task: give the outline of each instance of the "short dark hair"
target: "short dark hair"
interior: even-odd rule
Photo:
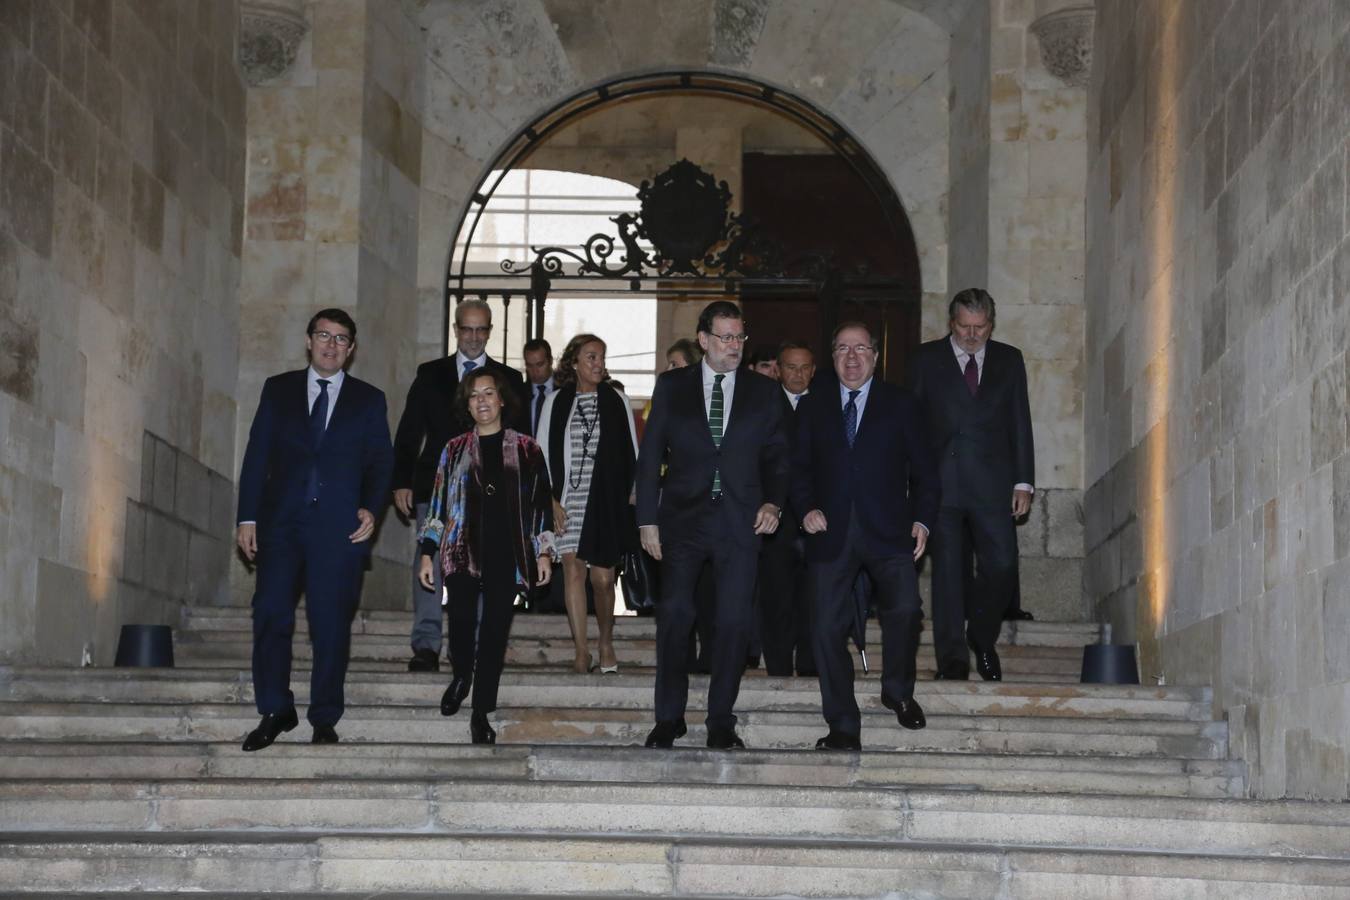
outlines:
[[[666,351],[667,358],[673,353],[680,353],[689,365],[697,365],[702,359],[703,353],[697,342],[688,338],[681,338],[673,343]]]
[[[777,360],[777,352],[765,347],[759,347],[750,355],[746,365],[753,367],[757,365]]]
[[[956,318],[958,306],[963,307],[974,313],[984,313],[991,324],[995,322],[996,306],[995,301],[986,290],[979,288],[967,288],[955,294],[949,305],[949,321]]]
[[[743,320],[743,315],[740,308],[734,302],[723,300],[717,300],[707,305],[700,314],[697,325],[697,332],[712,334],[712,323],[715,318],[728,318]]]
[[[790,351],[797,350],[804,350],[812,355],[814,361],[815,353],[811,348],[804,344],[792,341],[786,341],[779,346],[776,358],[781,361],[784,354]]]
[[[830,344],[831,351],[833,351],[838,335],[844,330],[851,328],[859,328],[865,331],[868,335],[868,340],[874,351],[877,347],[877,340],[870,327],[866,323],[856,320],[848,320],[839,323],[834,329],[831,335]]]
[[[503,427],[515,421],[520,405],[520,398],[512,384],[496,368],[488,366],[479,368],[468,373],[461,380],[456,391],[455,400],[455,410],[471,425],[473,420],[468,408],[469,398],[474,385],[485,378],[491,378],[503,403],[502,416]]]
[[[545,352],[550,362],[554,358],[550,343],[546,339],[540,338],[529,339],[523,346],[522,354],[541,350]]]
[[[311,335],[316,331],[318,321],[325,319],[346,328],[354,344],[358,333],[356,324],[350,315],[342,309],[336,308],[326,308],[314,314],[307,325],[306,334]]]

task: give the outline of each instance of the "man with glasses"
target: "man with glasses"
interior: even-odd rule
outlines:
[[[989,339],[995,326],[995,300],[981,288],[958,292],[949,305],[950,335],[919,346],[910,381],[923,409],[928,439],[941,468],[942,504],[932,538],[933,631],[939,679],[968,679],[970,652],[974,653],[977,671],[985,680],[1001,681],[1001,665],[995,647],[1004,614],[1014,597],[1018,554],[1015,521],[1030,509],[1034,477],[1034,450],[1026,370],[1022,354],[1016,347]],[[974,554],[975,574],[967,592],[966,540]]]
[[[837,327],[830,344],[836,381],[825,383],[800,401],[793,459],[792,508],[802,511],[809,575],[813,588],[813,649],[829,733],[818,741],[817,749],[859,751],[861,719],[853,688],[854,668],[848,645],[851,632],[866,622],[852,592],[860,570],[869,574],[882,635],[881,703],[895,713],[900,726],[916,730],[926,725],[925,715],[913,695],[922,618],[916,568],[938,509],[939,485],[936,467],[924,436],[919,406],[906,390],[874,377],[878,354],[869,328],[860,322],[846,322]]]
[[[455,306],[454,329],[458,348],[453,355],[421,364],[408,393],[406,403],[394,437],[393,501],[398,511],[419,525],[426,515],[440,457],[449,439],[468,431],[468,424],[456,411],[454,396],[463,375],[484,367],[502,373],[520,397],[521,420],[506,424],[521,433],[530,433],[524,381],[520,373],[487,355],[487,343],[492,331],[491,310],[484,300],[468,299]],[[413,654],[407,669],[414,672],[438,672],[442,639],[442,585],[438,566],[435,571],[435,588],[428,592],[417,579],[421,552],[415,546],[412,557],[414,616],[411,638]]]
[[[313,657],[308,718],[313,728],[312,743],[337,743],[336,725],[344,710],[344,684],[350,645],[350,631],[377,517],[386,502],[393,461],[384,393],[343,371],[356,346],[356,324],[343,309],[324,309],[308,322],[306,343],[310,367],[269,378],[264,385],[247,443],[240,474],[236,542],[244,558],[257,563],[253,604],[253,682],[260,723],[244,740],[243,751],[261,750],[298,724],[290,682],[296,604],[303,589]]]
[[[684,719],[688,690],[688,643],[695,616],[695,585],[705,562],[711,562],[715,591],[706,745],[716,749],[743,748],[733,710],[747,656],[760,536],[776,531],[787,487],[789,465],[781,391],[776,382],[749,370],[738,371],[747,334],[741,312],[733,302],[715,301],[704,309],[698,321],[698,341],[705,354],[700,364],[667,371],[658,377],[637,467],[637,516],[643,548],[662,564],[662,593],[657,615],[656,725],[647,738],[647,747],[668,748],[687,731]]]

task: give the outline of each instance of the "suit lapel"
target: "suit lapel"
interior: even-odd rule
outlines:
[[[342,387],[338,394],[324,433],[324,442],[334,429],[344,427],[347,421],[355,415],[356,400],[353,396],[355,392],[351,377],[344,374]]]
[[[713,444],[703,392],[702,367],[701,363],[695,366],[686,367],[692,370],[689,380],[692,389],[685,392],[686,396],[693,401],[693,405],[687,414],[702,422],[700,433],[705,436],[709,444]],[[722,437],[725,441],[725,429]]]

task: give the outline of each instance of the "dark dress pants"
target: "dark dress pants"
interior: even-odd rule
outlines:
[[[662,594],[657,610],[657,668],[655,690],[655,711],[658,722],[681,719],[686,711],[689,679],[689,642],[696,615],[696,587],[705,562],[711,562],[712,595],[709,613],[713,632],[705,657],[710,667],[707,725],[711,728],[734,728],[736,720],[733,710],[746,661],[757,565],[757,545],[731,539],[735,529],[729,504],[709,499],[700,514],[698,527],[677,539],[662,535]]]
[[[804,557],[804,538],[789,515],[784,515],[777,533],[763,537],[757,589],[759,622],[765,670],[770,676],[791,676],[795,673],[801,675],[816,675],[811,645],[810,606],[811,590]]]
[[[447,577],[450,656],[454,675],[459,678],[473,678],[472,695],[472,711],[487,713],[496,710],[498,691],[518,587],[510,577],[491,579],[476,578],[464,573],[456,573]]]
[[[855,735],[860,734],[860,714],[854,692],[854,667],[850,644],[857,616],[854,591],[858,572],[866,571],[874,584],[873,601],[882,634],[882,695],[897,700],[912,699],[916,677],[916,660],[923,620],[916,567],[911,553],[902,548],[897,555],[871,556],[865,551],[857,518],[851,514],[843,546],[837,558],[827,562],[812,562],[809,568],[814,590],[814,651],[822,698],[822,714],[831,728]]]
[[[1008,508],[969,509],[944,506],[940,509],[937,524],[929,541],[932,561],[933,627],[937,664],[940,671],[953,670],[968,671],[970,659],[967,638],[978,647],[992,648],[998,639],[1003,615],[1011,599],[1017,571],[1017,545],[1015,525]],[[970,578],[963,548],[966,539],[974,556],[974,577]]]
[[[358,604],[365,554],[331,529],[322,529],[317,521],[318,507],[312,507],[298,522],[266,529],[257,554],[256,588],[252,603],[253,637],[252,669],[257,711],[264,715],[281,713],[295,705],[290,683],[296,608],[303,589],[312,653],[310,700],[306,718],[315,726],[335,726],[344,712],[344,683],[350,653],[351,625]]]

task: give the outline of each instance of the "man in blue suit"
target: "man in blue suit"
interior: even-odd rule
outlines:
[[[791,501],[793,509],[801,510],[809,572],[813,587],[813,647],[829,733],[818,741],[817,749],[859,750],[861,719],[853,688],[854,668],[848,646],[849,634],[859,622],[852,590],[860,570],[866,570],[874,585],[874,601],[882,631],[883,662],[881,700],[904,728],[917,729],[927,724],[922,709],[913,696],[922,614],[915,567],[925,548],[930,524],[936,520],[940,495],[938,471],[923,432],[919,407],[913,396],[898,386],[873,378],[878,352],[868,327],[849,321],[836,328],[830,348],[838,382],[819,385],[798,404]]]
[[[309,709],[314,743],[337,743],[336,725],[344,710],[344,684],[350,646],[350,631],[377,516],[387,495],[394,460],[383,392],[343,371],[356,345],[356,324],[340,309],[323,309],[310,320],[307,329],[308,368],[268,378],[252,425],[240,475],[237,543],[244,556],[257,564],[253,612],[253,681],[260,724],[244,740],[243,751],[262,750],[299,723],[289,685],[296,604],[303,589],[313,654]]]

